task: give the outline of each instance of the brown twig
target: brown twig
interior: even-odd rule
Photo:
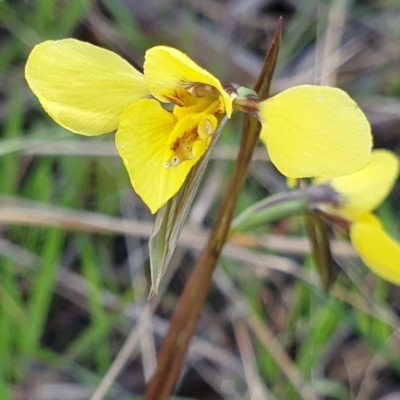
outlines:
[[[236,204],[242,188],[252,156],[254,148],[258,140],[260,127],[257,121],[246,116],[244,120],[243,133],[238,157],[221,208],[221,213],[212,231],[207,245],[199,257],[180,297],[171,320],[170,328],[163,342],[158,359],[158,365],[154,375],[149,383],[145,395],[145,400],[165,400],[173,389],[181,368],[181,365],[189,343],[194,331],[211,283],[212,275],[215,268],[223,246],[226,240]],[[275,66],[279,48],[281,33],[281,18],[277,26],[276,32],[259,78],[255,88],[261,99],[268,97],[269,88]]]

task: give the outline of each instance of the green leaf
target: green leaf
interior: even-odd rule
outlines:
[[[338,195],[333,188],[328,185],[317,185],[295,190],[275,194],[264,199],[253,205],[245,210],[232,221],[230,234],[237,232],[250,231],[271,221],[299,214],[304,213],[308,210],[312,209],[319,204],[324,203],[335,205],[338,201]]]
[[[157,294],[162,279],[166,272],[167,268],[175,249],[186,218],[210,158],[211,152],[227,120],[226,116],[220,123],[217,130],[214,135],[207,152],[193,168],[180,191],[157,212],[152,233],[150,237],[149,244],[151,279],[152,284],[149,295],[149,300]]]

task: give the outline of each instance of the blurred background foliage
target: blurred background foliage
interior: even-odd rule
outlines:
[[[177,47],[222,79],[251,87],[257,75],[278,17],[283,16],[283,43],[273,87],[273,94],[297,84],[313,83],[339,86],[351,94],[370,119],[376,147],[388,148],[398,153],[400,133],[400,2],[396,0],[278,0],[96,0],[1,0],[0,11],[0,399],[68,400],[89,399],[111,366],[118,371],[106,399],[139,399],[154,368],[156,351],[168,325],[169,318],[195,258],[218,211],[218,205],[233,164],[240,135],[240,118],[234,117],[225,130],[215,151],[159,296],[148,303],[149,276],[147,243],[153,218],[133,192],[114,147],[113,134],[89,140],[66,132],[49,119],[28,89],[23,74],[24,64],[32,47],[43,40],[73,37],[114,50],[140,69],[146,49],[158,43]],[[226,247],[175,393],[178,398],[209,399],[363,399],[391,400],[400,398],[400,290],[375,278],[357,259],[343,232],[332,233],[332,249],[341,273],[330,294],[323,292],[311,260],[302,217],[297,216],[234,237]],[[269,163],[263,146],[256,151],[247,182],[238,205],[238,211],[271,194],[286,190],[285,181]],[[378,212],[390,234],[399,238],[397,221],[400,209],[400,193],[398,185]],[[133,351],[126,366],[113,361],[124,352],[127,339]]]

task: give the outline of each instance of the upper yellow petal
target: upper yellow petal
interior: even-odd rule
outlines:
[[[330,207],[328,210],[350,221],[356,220],[359,216],[372,211],[385,199],[391,190],[399,174],[399,160],[392,152],[385,150],[373,150],[371,156],[371,160],[363,169],[354,173],[345,176],[333,178],[329,180],[325,179],[317,179],[314,183],[328,183],[343,197],[343,204],[339,207],[334,208]]]
[[[400,286],[400,245],[385,233],[378,219],[371,214],[367,214],[357,220],[350,228],[350,236],[351,242],[365,264],[377,275],[387,281]]]
[[[142,99],[138,101],[129,107],[122,113],[119,127],[116,136],[116,146],[129,174],[132,185],[136,192],[150,209],[153,214],[160,208],[174,195],[178,192],[193,165],[199,160],[206,150],[206,140],[198,140],[192,147],[192,159],[188,159],[176,166],[170,165],[171,153],[171,146],[174,138],[185,132],[189,133],[196,129],[202,118],[199,114],[186,116],[181,119],[177,119],[174,114],[166,110],[155,100]]]
[[[234,95],[229,95],[223,88],[220,81],[207,71],[199,66],[185,54],[176,49],[165,46],[158,46],[148,49],[145,56],[144,71],[147,86],[154,97],[160,101],[165,102],[172,102],[176,104],[183,105],[178,102],[183,95],[179,92],[183,89],[191,89],[197,83],[208,85],[217,90],[223,101],[226,114],[230,117],[232,112],[232,102]]]
[[[32,91],[38,98],[46,112],[58,123],[65,128],[84,135],[99,135],[117,129],[120,115],[124,109],[137,100],[150,95],[145,83],[143,75],[137,71],[126,61],[114,53],[90,44],[73,39],[65,39],[57,41],[46,41],[34,47],[28,59],[25,69],[25,76]]]
[[[261,139],[266,145],[272,162],[283,175],[291,178],[314,177],[331,177],[345,175],[363,168],[369,161],[372,142],[369,124],[364,115],[355,102],[343,91],[332,87],[305,85],[291,88],[261,103],[258,114],[262,124]]]

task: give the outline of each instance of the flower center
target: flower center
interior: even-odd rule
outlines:
[[[167,144],[168,148],[164,164],[164,168],[176,167],[185,161],[194,159],[195,145],[197,141],[205,141],[207,147],[217,126],[217,120],[214,115],[201,113],[202,114],[189,114],[178,120],[168,140]]]

